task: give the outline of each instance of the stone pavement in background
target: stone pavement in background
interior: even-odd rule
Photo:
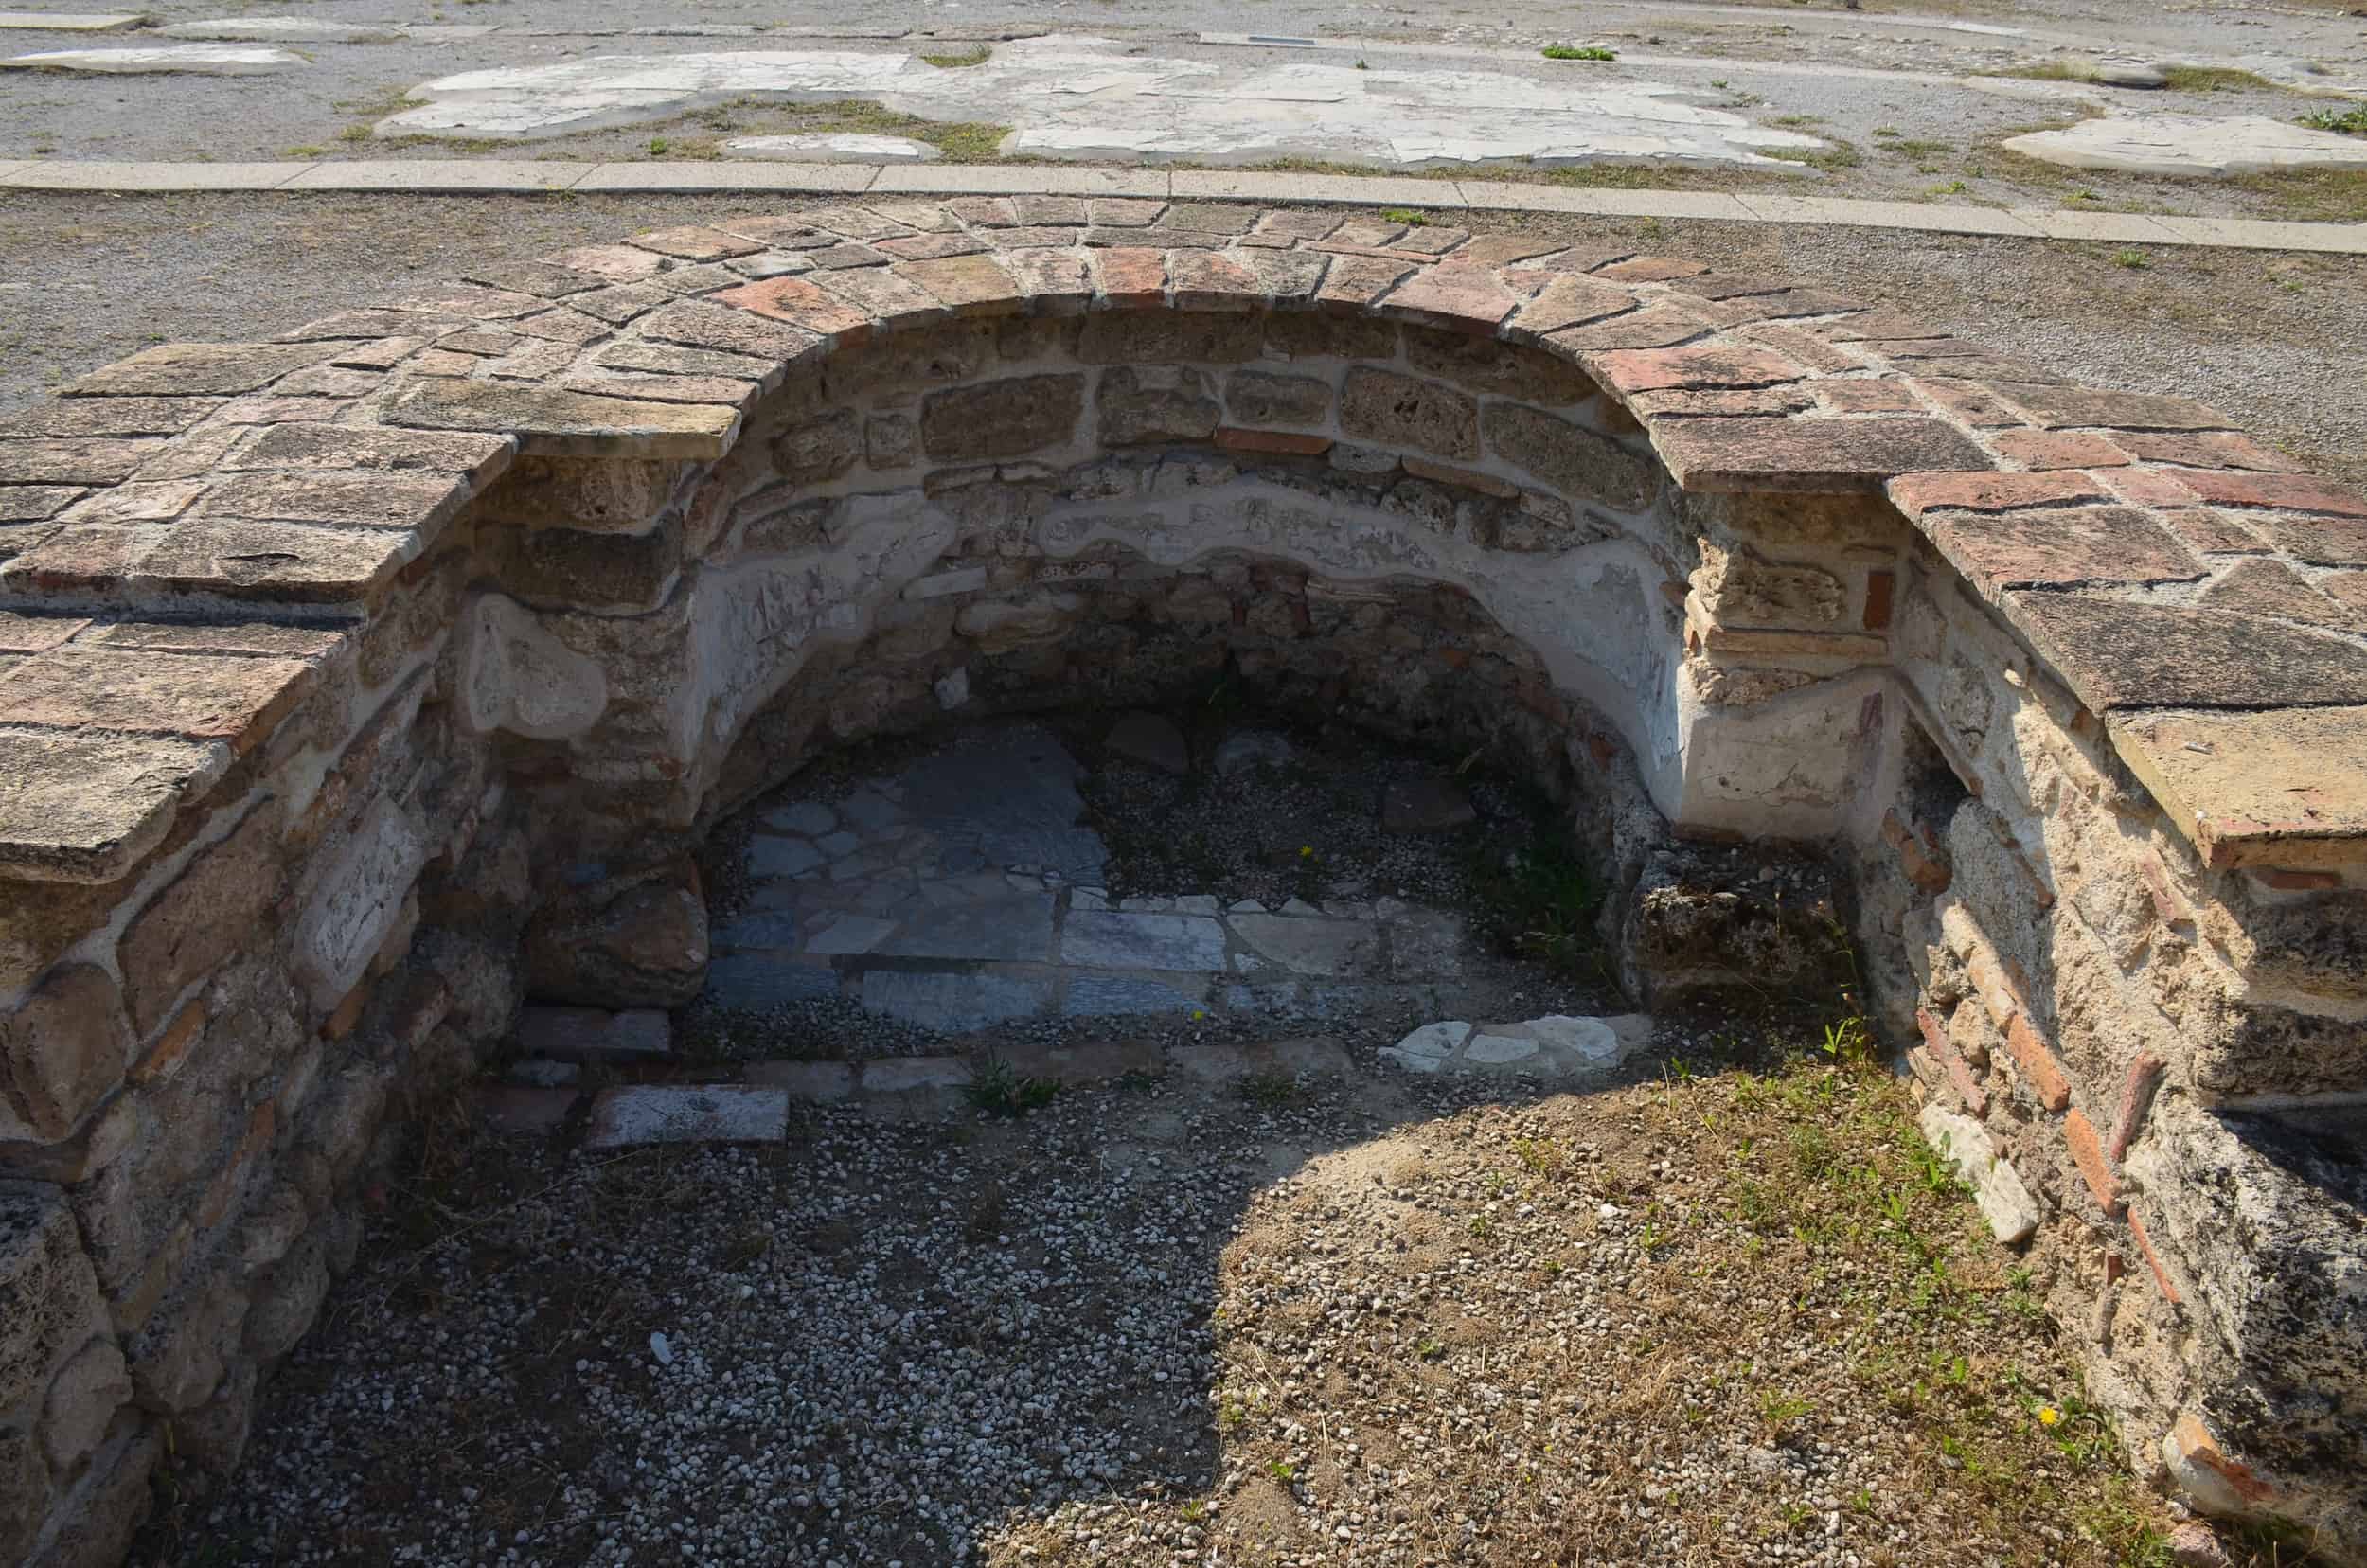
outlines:
[[[961,1032],[1028,1018],[1247,1012],[1334,1016],[1379,1005],[1437,1011],[1475,956],[1462,917],[1389,899],[1272,905],[1198,895],[1115,899],[1101,885],[1108,848],[1080,820],[1079,765],[1048,729],[1023,724],[974,732],[930,757],[828,801],[803,800],[761,812],[747,846],[748,899],[738,914],[716,928],[705,1000],[717,1006],[754,1009],[816,997],[849,997],[871,1010],[934,1030]]]

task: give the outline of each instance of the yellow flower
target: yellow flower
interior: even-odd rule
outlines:
[[[1309,845],[1308,846],[1303,846],[1300,851],[1302,858],[1311,857],[1314,852],[1313,846]]]
[[[2038,1418],[2042,1425],[2051,1427],[2059,1423],[2061,1417],[2059,1410],[2051,1406],[2041,1406],[2038,1412]]]
[[[1204,1020],[1207,1015],[1203,1009],[1195,1009],[1192,1014],[1193,1021]]]

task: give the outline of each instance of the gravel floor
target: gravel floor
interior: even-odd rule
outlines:
[[[1478,227],[1538,227],[1573,238],[1635,239],[1661,252],[1762,269],[1918,312],[1961,333],[2102,386],[2199,396],[2329,475],[2367,481],[2367,408],[2346,380],[2340,346],[2367,342],[2367,260],[2353,258],[2051,243],[1804,226],[1582,221],[1482,215]],[[338,307],[383,299],[488,258],[525,258],[556,249],[719,213],[781,209],[792,202],[727,198],[444,199],[215,196],[91,198],[0,194],[0,413],[22,407],[59,383],[157,341],[262,337]]]
[[[845,1112],[798,1112],[786,1148],[588,1156],[441,1126],[417,1179],[388,1191],[362,1265],[270,1392],[234,1496],[185,1499],[152,1525],[134,1560],[193,1564],[952,1563],[2159,1563],[2169,1514],[2127,1480],[2035,1305],[2044,1284],[2013,1271],[1913,1135],[1904,1089],[1881,1072],[1795,1060],[1765,1072],[1712,1065],[1774,1041],[1753,1027],[1716,1041],[1668,1028],[1656,1079],[1586,1096],[1537,1096],[1465,1080],[1408,1080],[1374,1064],[1371,1039],[1351,1040],[1355,1078],[1223,1093],[1156,1078],[1063,1095],[1025,1119],[890,1126]]]

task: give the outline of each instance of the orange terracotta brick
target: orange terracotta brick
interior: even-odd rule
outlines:
[[[2109,1216],[2119,1217],[2125,1208],[2118,1183],[2092,1124],[2081,1110],[2073,1107],[2064,1119],[2063,1133],[2073,1161],[2100,1207]]]
[[[143,1085],[169,1076],[176,1070],[201,1034],[207,1015],[205,1000],[201,997],[192,1000],[182,1008],[128,1075],[133,1085]]]
[[[2182,1305],[2182,1297],[2165,1268],[2140,1216],[2132,1208],[2127,1218],[2131,1233],[2147,1263],[2164,1298],[2173,1306]]]
[[[2023,1013],[2017,1013],[2003,1025],[2006,1042],[2041,1104],[2049,1111],[2061,1111],[2070,1101],[2069,1084],[2052,1051]]]

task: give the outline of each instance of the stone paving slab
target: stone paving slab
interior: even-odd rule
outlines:
[[[0,60],[0,70],[32,70],[110,75],[169,73],[229,76],[265,74],[307,63],[301,55],[263,45],[193,43],[169,45],[54,50]]]
[[[754,162],[726,164],[687,163],[684,164],[640,163],[595,165],[568,188],[579,191],[677,193],[739,190],[855,193],[870,188],[881,167],[874,164],[774,163]]]
[[[289,190],[399,191],[421,194],[559,190],[571,188],[589,172],[582,163],[516,160],[359,160],[313,165],[283,186]]]
[[[1744,193],[1735,198],[1752,216],[1770,222],[1823,223],[1923,231],[2001,235],[2028,238],[2042,238],[2042,231],[2032,220],[1997,208],[1946,205],[1921,203]]]
[[[583,1143],[588,1149],[609,1149],[667,1143],[700,1142],[779,1142],[786,1136],[789,1096],[785,1089],[755,1085],[637,1085],[603,1091],[594,1101]]]
[[[2178,236],[2149,216],[2141,214],[2031,209],[2011,209],[2012,215],[2032,224],[2045,238],[2058,240],[2137,242],[2175,242]]]
[[[70,162],[44,161],[20,166],[6,175],[7,184],[19,188],[105,191],[233,191],[275,189],[317,166],[299,162],[244,163],[144,163],[90,160]]]
[[[138,14],[102,14],[0,12],[0,30],[66,31],[101,33],[121,31],[136,26],[143,18]]]
[[[1403,178],[1254,172],[1244,173],[1178,170],[1172,176],[1171,195],[1178,199],[1230,199],[1288,202],[1370,204],[1430,209],[1460,209],[1468,205],[1462,182]],[[1521,187],[1527,191],[1549,187]]]
[[[891,167],[869,163],[602,163],[418,159],[255,164],[0,160],[0,188],[113,191],[289,190],[396,191],[418,194],[565,190],[622,193],[782,192],[902,194],[1070,194],[1280,201],[1323,205],[1400,206],[1425,210],[1474,210],[1829,224],[1923,232],[2367,255],[2367,224],[1984,207],[1767,193],[1575,189],[1506,182],[1009,165]]]
[[[863,188],[874,194],[1053,194],[1155,198],[1168,195],[1170,176],[1166,171],[1060,166],[970,166],[941,165],[874,167],[875,178]],[[847,165],[850,170],[863,166]]]

